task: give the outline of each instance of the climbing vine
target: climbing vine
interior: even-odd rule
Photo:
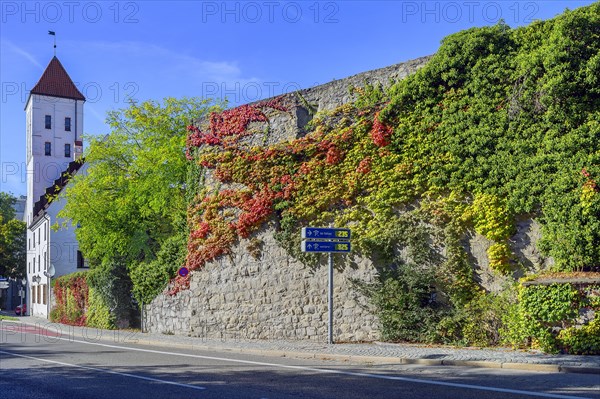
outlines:
[[[556,283],[548,286],[540,285],[520,286],[518,292],[519,300],[517,305],[511,311],[505,315],[508,329],[505,339],[509,343],[517,347],[530,345],[548,352],[556,352],[560,351],[575,354],[600,354],[600,338],[598,334],[600,326],[600,318],[596,317],[583,325],[576,325],[581,312],[600,312],[600,287],[596,285],[589,285],[584,288],[579,288],[567,283]]]
[[[88,305],[88,295],[89,289],[87,283],[85,274],[80,272],[58,278],[53,282],[53,290],[56,301],[56,305],[52,310],[50,318],[53,322],[81,326],[86,325],[86,316],[85,312]]]
[[[439,228],[449,250],[443,266],[457,274],[454,278],[437,277],[436,284],[450,298],[453,308],[476,309],[483,307],[485,295],[474,282],[468,257],[461,249],[460,236],[473,230],[490,240],[488,255],[491,269],[508,275],[519,266],[509,245],[517,217],[535,218],[543,225],[542,251],[554,258],[556,271],[597,270],[600,266],[600,190],[596,182],[600,175],[600,56],[600,4],[592,4],[551,20],[512,30],[502,22],[496,26],[470,29],[447,37],[426,66],[386,90],[377,85],[350,89],[357,99],[336,109],[315,113],[304,137],[268,146],[257,145],[253,137],[269,129],[271,114],[290,112],[282,97],[211,114],[207,129],[189,126],[187,157],[200,167],[200,175],[208,169],[215,184],[201,188],[187,213],[190,226],[187,266],[194,271],[220,256],[227,255],[238,240],[249,237],[267,221],[275,221],[285,245],[295,247],[300,226],[333,224],[352,228],[354,246],[363,256],[377,255],[385,268],[406,244],[397,232],[408,225],[402,215],[414,213],[415,229],[425,220]],[[171,284],[171,295],[189,286],[189,275]],[[498,318],[488,318],[494,327]]]
[[[88,272],[76,272],[63,276],[59,277],[53,281],[53,292],[55,299],[55,305],[51,311],[50,316],[51,321],[69,325],[82,326],[86,326],[109,329],[115,328],[115,322],[114,317],[97,291],[88,284]]]

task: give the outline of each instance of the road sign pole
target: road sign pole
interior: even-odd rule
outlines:
[[[144,333],[144,303],[142,298],[141,303],[141,308],[140,306],[141,314],[141,332]]]
[[[328,281],[328,344],[333,344],[333,284],[333,253],[329,253],[328,266],[328,272],[329,276]]]
[[[301,236],[302,240],[301,247],[301,252],[316,253],[328,253],[328,344],[334,344],[333,333],[333,253],[349,253],[351,250],[350,238],[351,240],[351,230],[346,228],[336,228],[304,227],[301,231]]]

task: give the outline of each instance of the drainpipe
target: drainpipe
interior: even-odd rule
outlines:
[[[75,147],[75,141],[77,141],[77,101],[79,101],[75,99],[75,105],[74,122],[74,143],[73,143]]]
[[[47,237],[46,244],[47,248],[46,250],[45,269],[44,273],[47,277],[48,290],[47,291],[47,319],[50,320],[51,300],[52,297],[51,292],[52,291],[51,286],[51,276],[49,276],[48,272],[50,268],[50,257],[51,259],[50,251],[51,247],[50,246],[50,219],[47,213],[43,215],[47,223],[45,227],[48,230],[46,231]]]

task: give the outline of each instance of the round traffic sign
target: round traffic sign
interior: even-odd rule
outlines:
[[[179,276],[184,277],[185,277],[189,274],[189,270],[185,267],[181,267],[178,272]]]

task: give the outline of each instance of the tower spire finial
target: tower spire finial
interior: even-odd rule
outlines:
[[[54,56],[56,56],[56,35],[55,31],[50,31],[49,29],[48,34],[54,36]]]

